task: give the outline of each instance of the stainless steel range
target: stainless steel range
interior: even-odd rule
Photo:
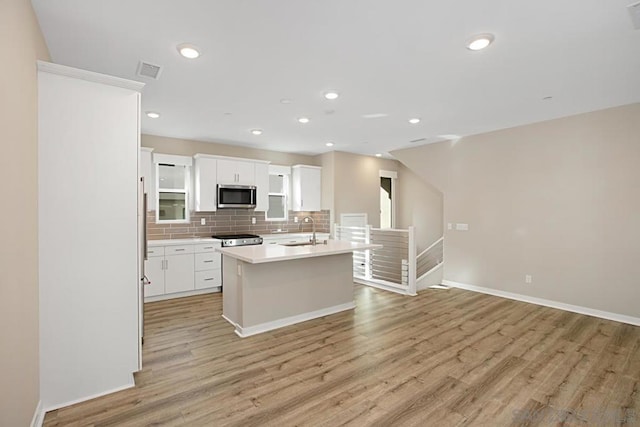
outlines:
[[[246,245],[260,245],[263,243],[263,239],[259,235],[245,234],[227,234],[223,235],[215,235],[211,237],[221,240],[222,244],[222,247],[245,246]]]

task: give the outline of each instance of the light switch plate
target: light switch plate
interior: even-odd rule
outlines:
[[[448,223],[447,225],[447,229],[450,230],[452,230],[453,229],[452,224],[453,223]]]
[[[254,217],[251,218],[251,222],[254,226],[256,223],[256,218]]]

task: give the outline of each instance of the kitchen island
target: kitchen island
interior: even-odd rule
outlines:
[[[223,255],[223,317],[233,325],[238,336],[244,337],[343,311],[355,308],[352,255],[353,251],[382,248],[381,245],[329,240],[324,244],[303,246],[263,245],[217,248]]]

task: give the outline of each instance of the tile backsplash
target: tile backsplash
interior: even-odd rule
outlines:
[[[210,237],[215,234],[248,233],[261,235],[283,233],[312,232],[312,224],[303,222],[303,217],[310,216],[316,221],[316,232],[330,233],[330,210],[324,210],[317,212],[297,212],[289,211],[289,221],[265,221],[265,213],[239,209],[225,209],[214,212],[191,212],[190,222],[183,224],[157,224],[155,220],[155,211],[147,211],[147,231],[149,240],[180,239],[195,237]],[[205,218],[205,225],[201,225],[201,220]],[[252,224],[252,218],[256,218],[256,224]],[[294,222],[294,217],[298,218],[299,222]]]

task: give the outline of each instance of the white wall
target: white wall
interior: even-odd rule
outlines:
[[[139,94],[134,91],[47,73],[40,71],[39,76],[39,199],[40,359],[41,399],[46,410],[133,385],[132,373],[137,370],[138,354],[138,241],[137,208],[138,174],[137,170]]]

